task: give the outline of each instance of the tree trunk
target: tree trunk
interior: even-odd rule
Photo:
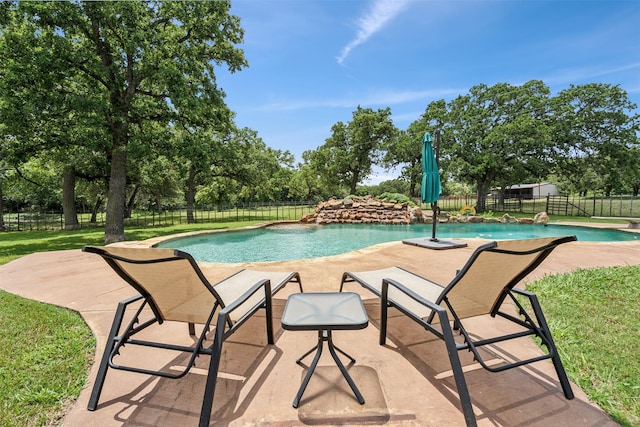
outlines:
[[[0,176],[0,231],[5,231],[4,217],[3,194],[2,183],[3,185],[3,178],[4,177]],[[3,172],[1,171],[0,171],[1,174]]]
[[[139,186],[135,186],[133,191],[126,205],[125,214],[125,218],[131,218],[132,214],[133,207],[135,202],[135,199],[139,190]]]
[[[116,143],[116,136],[114,136],[114,147],[111,156],[111,168],[106,208],[105,241],[107,244],[126,240],[124,229],[124,219],[126,188],[126,144],[122,143]]]
[[[100,207],[102,203],[102,199],[103,198],[98,195],[96,198],[96,202],[93,207],[90,222],[93,224],[97,223],[97,214]]]
[[[489,189],[491,181],[489,180],[483,180],[477,182],[477,203],[475,208],[477,213],[482,213],[486,212],[486,199]]]
[[[188,224],[196,222],[194,215],[195,196],[196,188],[195,180],[196,174],[195,169],[190,165],[188,176],[186,182],[186,192],[185,196],[186,200],[187,218],[187,222]]]
[[[421,195],[417,193],[417,189],[419,181],[421,184],[421,178],[422,178],[421,174],[419,174],[411,173],[409,183],[409,196],[413,198],[414,197],[421,197]]]
[[[74,166],[66,166],[64,170],[63,187],[63,202],[64,224],[64,230],[75,230],[80,229],[77,213],[75,195],[75,184],[76,178]]]
[[[350,195],[355,195],[356,193],[356,188],[359,181],[359,174],[355,173],[354,173],[353,177],[350,183],[350,187],[349,192]]]

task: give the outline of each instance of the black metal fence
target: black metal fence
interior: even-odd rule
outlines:
[[[249,221],[265,221],[298,220],[305,215],[314,212],[316,205],[305,202],[265,202],[246,204],[205,206],[195,206],[189,216],[186,208],[163,209],[162,211],[134,210],[129,218],[125,219],[125,227],[143,227],[166,226],[185,224],[190,222],[205,223]],[[38,209],[23,209],[19,211],[5,211],[3,217],[4,231],[32,231],[56,229],[64,229],[64,214],[60,211],[42,211]],[[78,220],[81,228],[101,227],[105,226],[106,214],[102,211],[96,214],[92,222],[92,212],[78,212]],[[190,215],[194,221],[187,220]]]
[[[570,216],[584,216],[627,217],[640,218],[640,197],[625,195],[607,197],[601,196],[586,197],[572,196],[551,196],[530,199],[520,198],[501,199],[489,197],[486,202],[486,210],[500,212],[516,212],[534,214],[544,211],[551,215]],[[441,198],[438,202],[438,206],[445,211],[462,211],[469,207],[475,208],[478,196],[470,195],[461,197],[450,196]]]
[[[529,199],[505,199],[501,201],[496,198],[487,198],[486,210],[497,212],[520,212],[534,215],[539,212],[546,212],[551,215],[570,216],[586,216],[627,217],[640,218],[640,198],[632,196],[592,197],[564,196],[548,196],[548,197]],[[193,209],[191,216],[196,223],[213,223],[222,222],[298,220],[305,215],[315,212],[316,204],[307,202],[267,202],[230,205],[198,206]],[[64,228],[64,214],[59,211],[42,211],[34,208],[17,211],[5,211],[2,217],[4,231],[32,231]],[[147,210],[136,210],[125,221],[125,227],[147,227],[185,224],[189,223],[186,207],[171,209],[165,209],[160,212]],[[437,204],[443,211],[458,212],[474,208],[477,202],[475,194],[467,196],[448,196],[440,199]],[[80,212],[78,218],[81,228],[104,227],[106,217],[104,212],[98,212],[93,222],[91,212]]]

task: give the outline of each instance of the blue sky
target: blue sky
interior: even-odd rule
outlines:
[[[466,94],[474,85],[504,83],[519,85],[533,79],[543,80],[554,94],[572,84],[603,83],[622,86],[633,102],[640,105],[640,0],[266,0],[232,0],[232,14],[240,17],[246,35],[242,45],[249,67],[233,74],[220,69],[217,75],[218,83],[227,94],[226,102],[236,114],[236,125],[255,129],[269,147],[292,152],[299,163],[303,151],[317,149],[331,134],[331,126],[339,121],[349,122],[358,105],[374,109],[390,107],[395,126],[402,130],[419,118],[431,101],[442,99],[448,100]],[[378,170],[371,183],[394,178],[395,173]]]

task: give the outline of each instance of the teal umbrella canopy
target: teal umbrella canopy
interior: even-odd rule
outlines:
[[[422,202],[429,203],[434,203],[439,199],[441,192],[441,184],[437,162],[435,156],[432,142],[433,142],[432,136],[428,133],[425,133],[422,139],[422,164],[423,172],[421,194]]]

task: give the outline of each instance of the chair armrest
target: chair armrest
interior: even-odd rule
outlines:
[[[245,302],[259,290],[264,287],[265,289],[265,299],[271,296],[271,285],[269,279],[262,279],[255,284],[237,299],[230,304],[225,306],[219,313],[227,315],[236,309]]]
[[[391,286],[395,288],[417,302],[428,307],[432,310],[438,312],[442,311],[446,311],[443,307],[433,302],[426,299],[420,295],[409,289],[405,286],[393,279],[389,279],[385,278],[382,283],[382,288],[381,297],[385,305],[389,299],[388,296],[388,287]]]
[[[264,288],[265,293],[265,297],[262,301],[267,304],[267,309],[270,310],[271,298],[271,284],[269,279],[262,279],[251,287],[242,295],[230,304],[226,306],[219,312],[216,327],[214,342],[212,347],[221,349],[222,343],[226,338],[234,332],[236,328],[243,324],[263,303],[259,304],[247,311],[242,317],[232,324],[229,319],[229,314],[245,302],[258,291]],[[225,332],[227,323],[231,327]]]
[[[120,301],[119,304],[121,304],[125,306],[137,301],[143,298],[143,296],[138,294],[138,295],[133,296],[124,300]]]
[[[428,300],[400,283],[392,279],[385,278],[382,283],[381,296],[381,307],[383,320],[386,317],[386,309],[389,300],[388,295],[388,290],[389,286],[394,288],[408,296],[408,297],[432,310],[432,314],[426,320],[413,313],[406,308],[395,303],[394,306],[440,338],[448,342],[447,345],[456,348],[456,344],[452,337],[447,309],[433,302]],[[431,324],[434,315],[437,315],[441,328],[440,330]],[[382,327],[381,334],[380,344],[384,344],[384,336],[386,335],[386,320],[384,320],[385,326]]]
[[[218,325],[222,325],[220,319],[223,319],[226,324],[229,318],[229,314],[235,310],[255,294],[262,289],[264,289],[265,295],[260,304],[258,304],[248,311],[232,325],[230,323],[231,329],[233,329],[241,324],[266,302],[271,300],[271,283],[269,279],[262,279],[256,283],[238,298],[228,305],[223,308],[219,313]]]
[[[513,292],[527,297],[530,298],[535,295],[535,294],[529,291],[517,288],[512,288],[511,291]]]

